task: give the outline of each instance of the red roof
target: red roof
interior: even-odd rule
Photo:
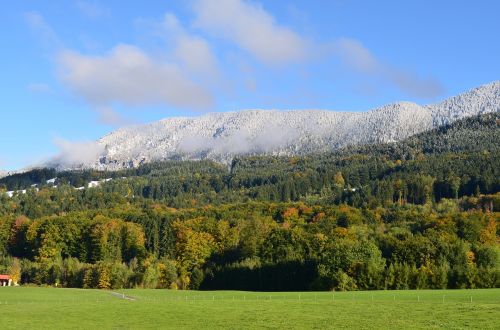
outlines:
[[[11,276],[7,275],[0,274],[0,280],[8,280],[11,278],[9,277]]]

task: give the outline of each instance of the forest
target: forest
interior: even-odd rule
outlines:
[[[249,155],[235,159],[229,164],[219,164],[208,160],[159,162],[114,172],[92,170],[60,171],[53,169],[37,169],[0,179],[0,273],[7,273],[23,284],[107,289],[112,288],[226,289],[275,291],[464,288],[500,287],[500,120],[498,112],[462,120],[396,143],[377,143],[320,154],[289,157]],[[105,180],[97,187],[86,187],[89,181]]]

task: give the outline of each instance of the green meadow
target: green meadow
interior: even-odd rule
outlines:
[[[0,329],[65,328],[88,329],[92,328],[109,329],[144,329],[150,328],[193,329],[219,328],[240,329],[282,328],[287,329],[323,329],[328,328],[379,329],[422,329],[437,328],[460,329],[464,328],[487,329],[500,329],[500,289],[468,290],[369,291],[353,292],[277,292],[271,293],[231,291],[182,291],[133,289],[113,291],[30,287],[1,287],[0,292]]]

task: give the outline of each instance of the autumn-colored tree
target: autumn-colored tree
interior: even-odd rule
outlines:
[[[343,187],[345,186],[345,182],[344,178],[342,174],[342,172],[338,171],[334,176],[333,180],[335,185],[339,187]]]
[[[88,289],[97,287],[96,275],[96,271],[94,267],[92,266],[88,266],[84,271],[83,282],[82,284],[83,288]]]
[[[497,244],[498,240],[497,235],[497,225],[495,220],[492,215],[488,215],[486,227],[481,231],[480,236],[480,241],[484,244],[493,245]]]
[[[186,226],[181,221],[176,221],[174,225],[177,233],[177,241],[176,246],[177,254],[177,258],[180,263],[188,272],[195,267],[202,265],[215,249],[216,245],[214,238],[209,233],[196,231],[191,228]]]
[[[100,262],[97,267],[97,271],[98,277],[97,287],[100,289],[110,289],[111,287],[111,268],[109,264],[102,262]]]
[[[158,264],[157,268],[159,273],[158,280],[158,286],[161,288],[170,288],[172,284],[176,282],[178,277],[177,273],[177,269],[176,262],[172,260],[164,260]]]
[[[62,241],[60,229],[54,221],[54,218],[46,217],[30,224],[27,232],[27,236],[28,243],[37,253],[35,257],[42,262],[47,262],[60,256],[63,242]]]
[[[297,208],[293,207],[289,207],[282,212],[282,218],[284,222],[290,222],[295,221],[298,219],[299,215],[299,211]]]
[[[144,247],[145,243],[145,236],[143,231],[140,225],[134,223],[126,222],[122,222],[122,253],[123,261],[128,262],[134,258],[142,258],[146,252]]]
[[[99,216],[94,219],[95,224],[91,231],[92,251],[93,261],[108,260],[106,261],[122,260],[122,234],[120,221],[116,219],[111,219],[101,216]]]
[[[21,279],[21,265],[18,258],[13,258],[12,263],[9,268],[8,272],[10,277],[14,283],[19,283]]]

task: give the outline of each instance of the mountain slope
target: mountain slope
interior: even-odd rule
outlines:
[[[325,152],[352,145],[361,145],[379,142],[399,141],[418,133],[471,116],[500,110],[500,82],[496,81],[434,105],[421,106],[411,102],[401,102],[384,106],[367,112],[340,112],[315,110],[283,111],[250,110],[238,112],[212,113],[193,118],[172,118],[159,121],[151,124],[120,129],[104,137],[97,142],[102,150],[100,158],[91,163],[73,164],[69,167],[90,167],[100,169],[117,169],[137,166],[147,162],[172,159],[183,160],[209,159],[225,163],[229,162],[237,155],[299,155],[314,152]]]
[[[386,162],[393,163],[397,161],[410,162],[424,159],[424,163],[435,164],[450,168],[440,171],[447,174],[452,166],[450,158],[466,167],[453,171],[458,176],[463,175],[473,177],[484,175],[487,168],[491,167],[499,169],[497,160],[500,152],[500,111],[466,118],[444,126],[414,135],[402,141],[391,143],[379,143],[345,148],[325,153],[313,153],[300,157],[276,157],[270,156],[236,157],[229,167],[209,161],[173,161],[148,163],[136,168],[112,172],[91,170],[59,172],[52,168],[35,169],[28,172],[13,174],[0,180],[0,191],[2,187],[8,190],[23,190],[35,185],[40,187],[67,182],[76,187],[87,186],[90,181],[136,177],[146,177],[158,179],[162,182],[178,182],[180,178],[193,177],[192,173],[199,173],[203,176],[220,175],[223,179],[224,176],[245,173],[245,178],[239,177],[235,182],[271,182],[281,175],[300,172],[309,173],[341,170],[345,172],[345,167],[367,167],[376,172],[380,172]],[[480,159],[482,166],[466,166],[471,159]],[[373,169],[369,163],[377,162],[381,160]],[[439,171],[431,171],[433,176],[437,176]],[[478,170],[481,172],[473,175],[471,173]],[[371,177],[378,177],[374,173]]]
[[[445,125],[462,118],[491,112],[500,111],[500,81],[496,81],[482,86],[481,86],[470,91],[448,99],[440,103],[430,106],[430,108],[433,114],[433,125],[438,126]]]

